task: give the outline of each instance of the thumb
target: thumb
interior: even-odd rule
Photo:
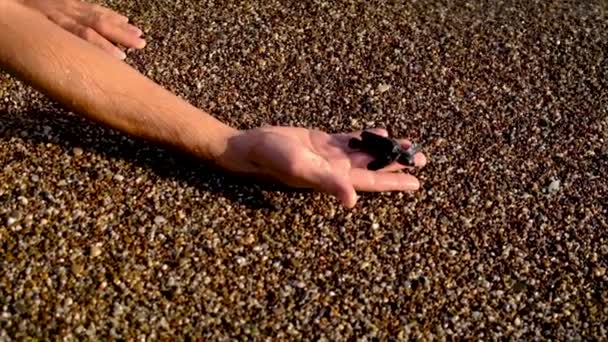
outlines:
[[[336,197],[346,208],[353,208],[357,201],[357,195],[355,189],[347,175],[329,171],[320,177],[320,190]]]

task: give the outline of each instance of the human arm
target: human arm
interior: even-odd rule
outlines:
[[[119,59],[126,59],[126,53],[114,44],[129,48],[142,49],[147,43],[142,37],[143,31],[129,22],[129,18],[107,7],[81,0],[3,0],[7,1],[16,1],[42,14],[47,18],[64,29],[98,47],[115,57]]]
[[[171,93],[126,64],[108,57],[96,47],[73,35],[48,20],[41,14],[15,1],[1,1],[0,9],[0,66],[46,95],[85,117],[133,136],[176,148],[207,160],[215,160],[224,150],[227,137],[238,132]]]
[[[265,127],[244,131],[232,128],[174,95],[124,63],[106,56],[101,50],[55,25],[41,14],[13,1],[0,1],[0,66],[21,80],[82,116],[135,137],[166,145],[215,163],[226,170],[247,175],[272,179],[294,187],[309,188],[333,195],[347,207],[353,207],[357,200],[356,191],[415,191],[421,186],[415,177],[398,171],[404,168],[395,164],[377,172],[365,169],[371,157],[348,148],[348,140],[360,133],[328,134],[319,130],[294,127]],[[415,159],[417,167],[423,166],[427,161],[420,152]],[[410,143],[402,140],[405,148]],[[376,131],[385,135],[387,131]]]

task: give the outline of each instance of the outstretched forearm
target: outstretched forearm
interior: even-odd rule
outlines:
[[[0,1],[0,67],[46,95],[85,117],[133,136],[178,149],[202,158],[214,161],[226,148],[227,139],[235,134],[235,130],[169,92],[124,63],[109,57],[103,51],[66,31],[48,20],[42,15],[14,1]]]

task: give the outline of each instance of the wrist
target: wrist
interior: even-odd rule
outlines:
[[[251,156],[256,145],[259,141],[254,133],[252,135],[250,130],[242,130],[231,128],[222,135],[223,139],[217,144],[213,153],[213,162],[220,167],[229,172],[245,175],[258,172],[258,167],[251,162]]]
[[[186,146],[186,150],[195,157],[214,164],[222,168],[227,168],[228,164],[229,164],[225,157],[231,139],[239,134],[240,130],[234,128],[220,122],[212,127],[197,127],[193,126],[193,131],[188,136]]]

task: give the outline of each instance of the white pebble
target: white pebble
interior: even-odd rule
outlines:
[[[173,277],[169,277],[167,284],[167,286],[171,287],[175,287],[177,284],[177,282],[175,278]]]
[[[553,180],[549,185],[547,189],[550,192],[555,192],[559,190],[561,184],[559,180]]]
[[[91,249],[90,253],[92,257],[96,257],[102,254],[102,251],[99,245],[97,244],[96,244],[92,246]]]
[[[443,155],[439,156],[436,160],[436,161],[438,164],[442,164],[447,162],[449,161],[447,157]]]
[[[71,306],[73,303],[73,302],[72,298],[68,297],[65,300],[64,305],[67,307]]]
[[[114,177],[115,180],[119,182],[122,182],[124,180],[124,176],[120,175],[121,174],[116,174]]]
[[[391,88],[391,86],[387,84],[380,84],[377,89],[377,90],[379,93],[383,93],[387,91]]]
[[[165,317],[162,317],[159,323],[161,327],[165,328],[163,329],[168,329],[170,328],[169,324],[166,319]]]
[[[155,223],[160,225],[161,224],[166,223],[167,221],[164,217],[159,215],[160,216],[156,216],[154,220]]]

